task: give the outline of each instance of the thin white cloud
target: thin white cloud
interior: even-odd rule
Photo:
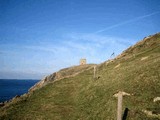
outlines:
[[[50,48],[42,46],[25,46],[25,48],[33,50],[38,50],[42,51],[51,52],[55,53],[57,51],[53,48]]]
[[[84,45],[89,44],[91,47],[91,45],[99,47],[103,46],[104,44],[108,44],[108,45],[117,43],[127,45],[131,45],[135,43],[136,42],[132,39],[128,39],[117,37],[108,36],[95,34],[78,34],[70,33],[72,34],[68,34],[67,37],[69,37],[70,41],[68,42],[73,41],[72,42],[80,44],[83,43]],[[67,44],[68,41],[66,41]]]
[[[156,11],[158,12],[153,12],[153,13],[142,16],[134,18],[135,19],[128,20],[121,23],[116,24],[105,28],[97,31],[95,32],[94,33],[94,34],[99,33],[112,29],[126,24],[140,20],[146,18],[160,13],[160,11]]]
[[[68,50],[67,49],[67,48],[63,46],[56,46],[58,45],[54,46],[56,45],[51,45],[51,43],[47,43],[49,44],[44,45],[46,46],[42,45],[36,45],[32,46],[31,44],[31,46],[27,45],[29,46],[24,46],[24,48],[28,49],[41,51],[48,52],[57,53],[59,51],[63,52]]]

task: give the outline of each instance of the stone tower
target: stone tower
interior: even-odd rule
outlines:
[[[80,65],[85,65],[86,63],[86,59],[80,59]]]

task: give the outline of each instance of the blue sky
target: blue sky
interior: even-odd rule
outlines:
[[[117,55],[127,48],[146,36],[160,32],[160,0],[0,0],[0,78],[30,79],[28,78],[36,79],[40,79],[47,75],[59,70],[59,69],[79,64],[79,58],[86,58],[88,63],[101,63],[109,59],[113,52]]]

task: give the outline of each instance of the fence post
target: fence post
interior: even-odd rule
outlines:
[[[95,80],[96,76],[96,66],[94,66],[94,76],[93,76]]]
[[[122,104],[123,96],[130,96],[130,94],[122,91],[120,91],[112,96],[117,97],[118,97],[117,111],[117,120],[122,120]]]
[[[119,92],[118,95],[118,102],[117,115],[117,120],[122,120],[122,101],[123,97],[122,96],[122,92]]]

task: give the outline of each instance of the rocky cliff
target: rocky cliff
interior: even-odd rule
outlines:
[[[39,82],[29,89],[29,92],[31,92],[44,86],[48,84],[49,83],[62,79],[75,76],[76,75],[77,75],[82,72],[86,70],[92,69],[96,64],[86,64],[84,65],[74,66],[67,68],[61,69],[60,71],[56,72],[53,73],[47,76]]]

